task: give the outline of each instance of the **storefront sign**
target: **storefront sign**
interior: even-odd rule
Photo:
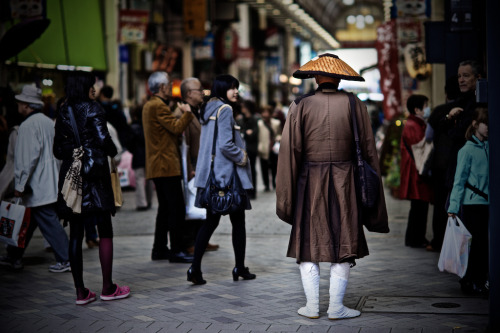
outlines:
[[[238,64],[239,68],[241,68],[250,69],[253,65],[254,53],[254,49],[252,48],[239,48],[238,51]]]
[[[237,56],[238,46],[238,37],[235,31],[234,32],[231,28],[227,28],[217,33],[215,45],[216,45],[216,57],[217,61],[220,61],[226,63],[230,63],[235,60]]]
[[[11,16],[12,19],[19,19],[23,20],[44,18],[46,9],[46,0],[32,0],[18,1],[10,0]]]
[[[152,67],[152,71],[164,71],[168,73],[172,72],[179,58],[179,51],[173,47],[168,46],[163,43],[156,48],[153,62]]]
[[[206,33],[205,27],[206,17],[206,0],[190,0],[188,1],[183,1],[183,6],[184,30],[185,34],[195,37],[205,37]]]
[[[380,72],[380,82],[381,90],[384,96],[383,106],[384,116],[386,119],[390,120],[401,113],[401,89],[398,65],[398,53],[396,27],[394,20],[392,20],[381,25],[377,29],[377,39],[376,46],[378,58],[378,68]]]
[[[149,18],[149,12],[141,10],[120,10],[119,31],[119,42],[123,43],[144,42],[146,41],[146,36],[147,26]]]
[[[451,31],[457,31],[472,30],[473,28],[472,10],[473,10],[473,0],[450,0],[450,11],[448,21],[449,19],[449,26]]]
[[[200,41],[197,40],[193,41],[192,50],[193,48],[193,56],[194,60],[196,60],[213,59],[214,57],[214,37],[212,33],[208,33],[204,39]]]

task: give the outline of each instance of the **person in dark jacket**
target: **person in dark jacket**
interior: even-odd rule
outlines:
[[[456,74],[447,79],[445,86],[446,103],[435,107],[428,120],[426,131],[426,139],[433,142],[434,150],[431,167],[432,173],[431,177],[434,196],[434,205],[432,223],[433,237],[430,244],[425,248],[429,251],[440,251],[444,237],[446,225],[448,218],[446,208],[446,202],[450,191],[446,185],[446,174],[450,158],[452,141],[447,132],[447,127],[442,125],[440,121],[453,107],[453,103],[457,98],[460,93]]]
[[[127,119],[124,112],[120,100],[113,100],[114,89],[110,85],[106,85],[102,87],[99,93],[98,100],[105,112],[106,120],[116,129],[121,146],[125,149],[129,149],[128,145],[130,141],[131,135],[131,130],[127,122]]]
[[[131,137],[129,141],[129,150],[132,155],[132,168],[134,171],[136,181],[135,196],[136,210],[141,211],[148,210],[152,206],[153,182],[145,177],[145,142],[144,131],[142,123],[142,105],[140,105],[135,107],[132,111]]]
[[[127,297],[130,293],[130,288],[126,286],[119,286],[113,283],[112,276],[113,248],[113,233],[111,217],[116,211],[108,161],[108,157],[116,156],[117,150],[107,129],[104,111],[100,105],[95,101],[95,76],[87,72],[73,72],[67,78],[65,89],[66,99],[58,115],[55,127],[54,150],[54,156],[62,161],[59,177],[58,214],[60,218],[70,222],[70,238],[69,253],[72,273],[77,294],[76,305],[84,305],[96,300],[96,294],[85,287],[83,280],[83,269],[82,246],[85,224],[89,220],[96,220],[100,238],[99,251],[103,282],[102,287],[101,300],[113,300]],[[67,206],[61,193],[65,177],[73,161],[73,149],[77,147],[75,136],[71,122],[69,112],[73,113],[79,135],[85,154],[91,153],[96,162],[104,161],[95,166],[97,171],[91,175],[82,174],[82,201],[81,214],[75,214]]]
[[[465,134],[472,121],[473,112],[476,106],[476,81],[482,77],[481,71],[481,67],[477,61],[471,60],[467,60],[460,63],[458,69],[458,75],[457,73],[459,88],[461,93],[455,102],[453,102],[451,110],[441,118],[441,121],[447,129],[449,137],[452,141],[450,159],[448,166],[446,178],[448,188],[450,192],[453,184],[457,162],[458,151],[463,147],[466,141]]]
[[[249,100],[242,101],[241,108],[242,116],[239,124],[241,128],[246,145],[247,152],[251,169],[253,189],[248,191],[251,199],[255,199],[257,191],[256,176],[256,161],[258,154],[258,136],[259,132],[258,127],[258,119],[255,115],[256,111],[256,106],[254,102]]]

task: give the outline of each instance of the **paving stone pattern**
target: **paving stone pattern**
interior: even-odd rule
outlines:
[[[125,203],[114,219],[115,243],[114,278],[116,283],[130,285],[133,296],[124,300],[105,302],[99,300],[86,306],[76,306],[72,275],[68,273],[50,273],[47,266],[54,261],[52,254],[44,251],[43,241],[38,230],[26,252],[24,270],[16,272],[0,266],[0,332],[170,332],[174,333],[219,332],[294,332],[377,333],[483,332],[488,323],[488,301],[480,298],[467,298],[459,290],[458,277],[437,271],[438,253],[403,246],[409,203],[386,196],[390,219],[391,234],[366,233],[371,255],[358,261],[352,270],[344,304],[362,311],[361,317],[347,320],[330,321],[327,317],[329,277],[329,265],[321,262],[320,303],[320,319],[312,320],[297,315],[297,309],[306,303],[295,259],[285,257],[290,227],[275,216],[275,193],[258,192],[257,200],[252,201],[253,209],[247,213],[247,247],[246,264],[257,276],[257,280],[233,282],[231,272],[234,265],[234,257],[231,240],[231,226],[228,218],[224,217],[210,242],[220,244],[219,251],[206,253],[201,265],[207,285],[195,286],[186,281],[187,264],[150,260],[157,204],[150,211],[136,212],[133,192],[124,192]],[[100,294],[101,278],[98,250],[84,247],[84,279],[87,287]],[[436,303],[457,303],[462,306],[457,309],[443,309],[432,307]]]

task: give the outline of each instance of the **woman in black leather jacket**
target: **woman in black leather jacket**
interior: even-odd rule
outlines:
[[[113,233],[111,221],[111,216],[116,212],[108,162],[108,156],[112,157],[117,154],[117,150],[110,136],[107,128],[104,110],[95,100],[95,76],[87,72],[75,72],[68,75],[65,87],[66,99],[58,115],[55,127],[54,156],[62,161],[59,178],[58,213],[60,218],[70,222],[70,237],[69,252],[71,267],[77,294],[76,305],[88,304],[96,299],[96,294],[84,287],[83,272],[82,245],[84,233],[85,221],[96,220],[100,238],[99,251],[103,280],[101,300],[113,300],[127,297],[131,291],[128,286],[121,287],[113,283],[112,278],[113,246]],[[70,107],[76,121],[81,144],[84,149],[84,154],[91,154],[95,162],[102,161],[96,165],[92,175],[82,175],[82,203],[81,214],[73,214],[72,210],[68,208],[61,194],[65,176],[73,160],[73,150],[77,145],[69,115]]]

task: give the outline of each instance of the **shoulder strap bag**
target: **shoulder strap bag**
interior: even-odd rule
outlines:
[[[356,187],[358,198],[361,202],[362,206],[366,208],[372,208],[377,204],[379,196],[380,184],[379,176],[375,170],[363,159],[360,146],[357,123],[356,110],[356,102],[352,93],[348,93],[354,137],[356,148],[356,153],[357,161],[355,179]]]
[[[205,188],[202,189],[200,195],[200,204],[212,214],[226,215],[237,211],[244,210],[247,202],[246,191],[242,186],[236,169],[236,165],[233,161],[233,171],[229,183],[221,187],[215,178],[214,170],[214,163],[216,152],[216,145],[218,133],[218,120],[221,110],[227,105],[223,104],[219,109],[215,118],[214,132],[210,170],[209,176]],[[233,131],[233,143],[234,141],[234,129]]]
[[[68,105],[68,112],[75,139],[77,146],[82,149],[82,156],[81,160],[82,162],[81,171],[83,175],[90,177],[101,177],[104,173],[104,165],[107,164],[107,157],[98,157],[93,155],[92,150],[84,148],[81,143],[77,126],[72,107]]]
[[[71,106],[69,106],[68,111],[71,123],[75,136],[77,147],[73,149],[73,161],[65,176],[64,182],[61,191],[62,196],[67,206],[76,214],[81,214],[82,198],[82,175],[81,177],[82,160],[84,153],[81,145],[80,140]]]

